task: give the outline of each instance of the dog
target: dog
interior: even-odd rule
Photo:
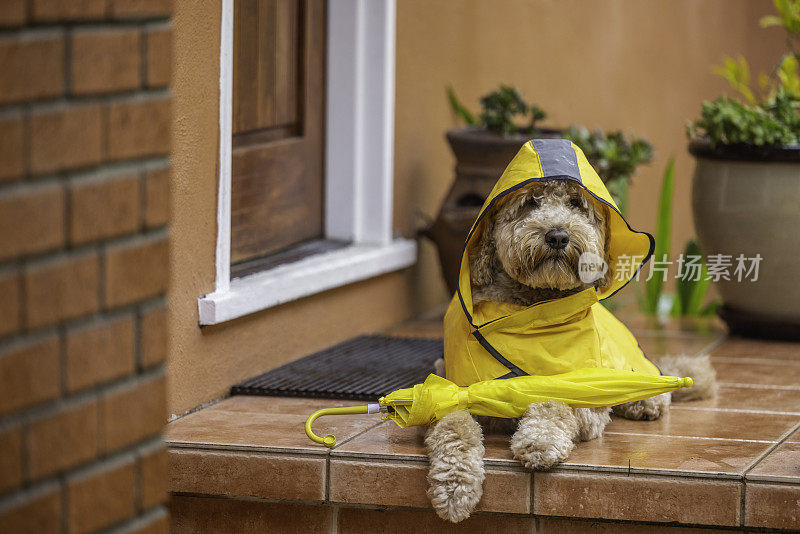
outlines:
[[[468,252],[473,305],[476,310],[486,303],[510,304],[524,307],[573,295],[593,286],[600,291],[612,285],[614,274],[609,254],[610,208],[591,195],[576,181],[560,179],[533,182],[506,195],[488,210],[475,227],[476,243]],[[630,419],[645,420],[657,419],[669,410],[672,396],[667,393],[650,398],[607,408],[572,408],[566,404],[553,401],[531,404],[523,416],[510,424],[516,426],[510,439],[510,447],[514,457],[528,469],[546,470],[567,459],[577,442],[593,440],[600,436],[611,419],[611,413]],[[465,410],[449,413],[429,429],[425,441],[430,462],[428,495],[437,514],[445,520],[457,523],[469,516],[482,496],[482,484],[484,479],[482,425]],[[708,357],[664,357],[656,364],[663,375],[693,376],[695,387],[671,394],[676,400],[713,397],[716,387],[714,372]],[[609,268],[597,280],[584,282],[579,271],[580,258],[585,252],[604,258]],[[444,360],[436,361],[436,373],[444,376]],[[483,417],[482,424],[491,426],[492,422]]]

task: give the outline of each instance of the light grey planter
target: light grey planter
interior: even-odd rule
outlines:
[[[754,337],[781,339],[800,339],[800,190],[800,147],[761,148],[757,147],[711,147],[708,143],[693,141],[688,148],[697,161],[693,182],[692,203],[695,227],[701,248],[705,256],[716,254],[730,255],[733,261],[730,280],[720,280],[716,285],[725,303],[719,313],[734,333]],[[734,275],[736,259],[741,253],[747,258],[762,256],[757,281],[738,281]]]

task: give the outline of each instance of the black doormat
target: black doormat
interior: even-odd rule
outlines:
[[[424,380],[434,369],[434,362],[443,355],[443,340],[400,338],[376,335],[357,337],[300,359],[234,385],[231,390],[232,395],[282,396],[375,401],[380,397],[397,389],[411,386]]]

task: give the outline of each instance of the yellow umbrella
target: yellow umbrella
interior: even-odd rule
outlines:
[[[335,437],[327,434],[323,439],[312,432],[311,425],[318,417],[325,415],[383,413],[383,419],[391,419],[401,428],[432,423],[454,410],[465,409],[473,414],[506,418],[521,417],[531,403],[550,401],[563,402],[575,408],[610,406],[643,399],[692,385],[692,379],[647,374],[623,370],[599,368],[585,368],[561,374],[546,376],[523,376],[477,382],[462,388],[447,379],[432,374],[421,384],[395,391],[381,398],[377,404],[339,408],[328,408],[317,411],[308,418],[305,427],[307,435],[314,441],[332,448],[336,442]]]

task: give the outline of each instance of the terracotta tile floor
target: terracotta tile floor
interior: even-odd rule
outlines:
[[[567,462],[547,473],[528,473],[511,457],[507,435],[491,432],[485,437],[487,477],[479,510],[514,514],[713,526],[800,529],[800,345],[725,338],[718,324],[706,321],[700,334],[691,332],[698,324],[660,324],[631,315],[627,318],[647,355],[711,352],[721,388],[716,399],[676,404],[664,418],[647,423],[614,418],[602,439],[578,444]],[[382,508],[427,508],[424,428],[399,429],[392,422],[381,422],[373,416],[347,416],[322,419],[314,426],[318,433],[334,433],[340,442],[331,452],[307,440],[302,429],[306,416],[320,407],[347,404],[338,401],[234,396],[169,424],[166,437],[172,456],[171,491],[189,494],[308,501],[322,504]],[[390,330],[396,336],[441,337],[440,321],[412,321]]]

